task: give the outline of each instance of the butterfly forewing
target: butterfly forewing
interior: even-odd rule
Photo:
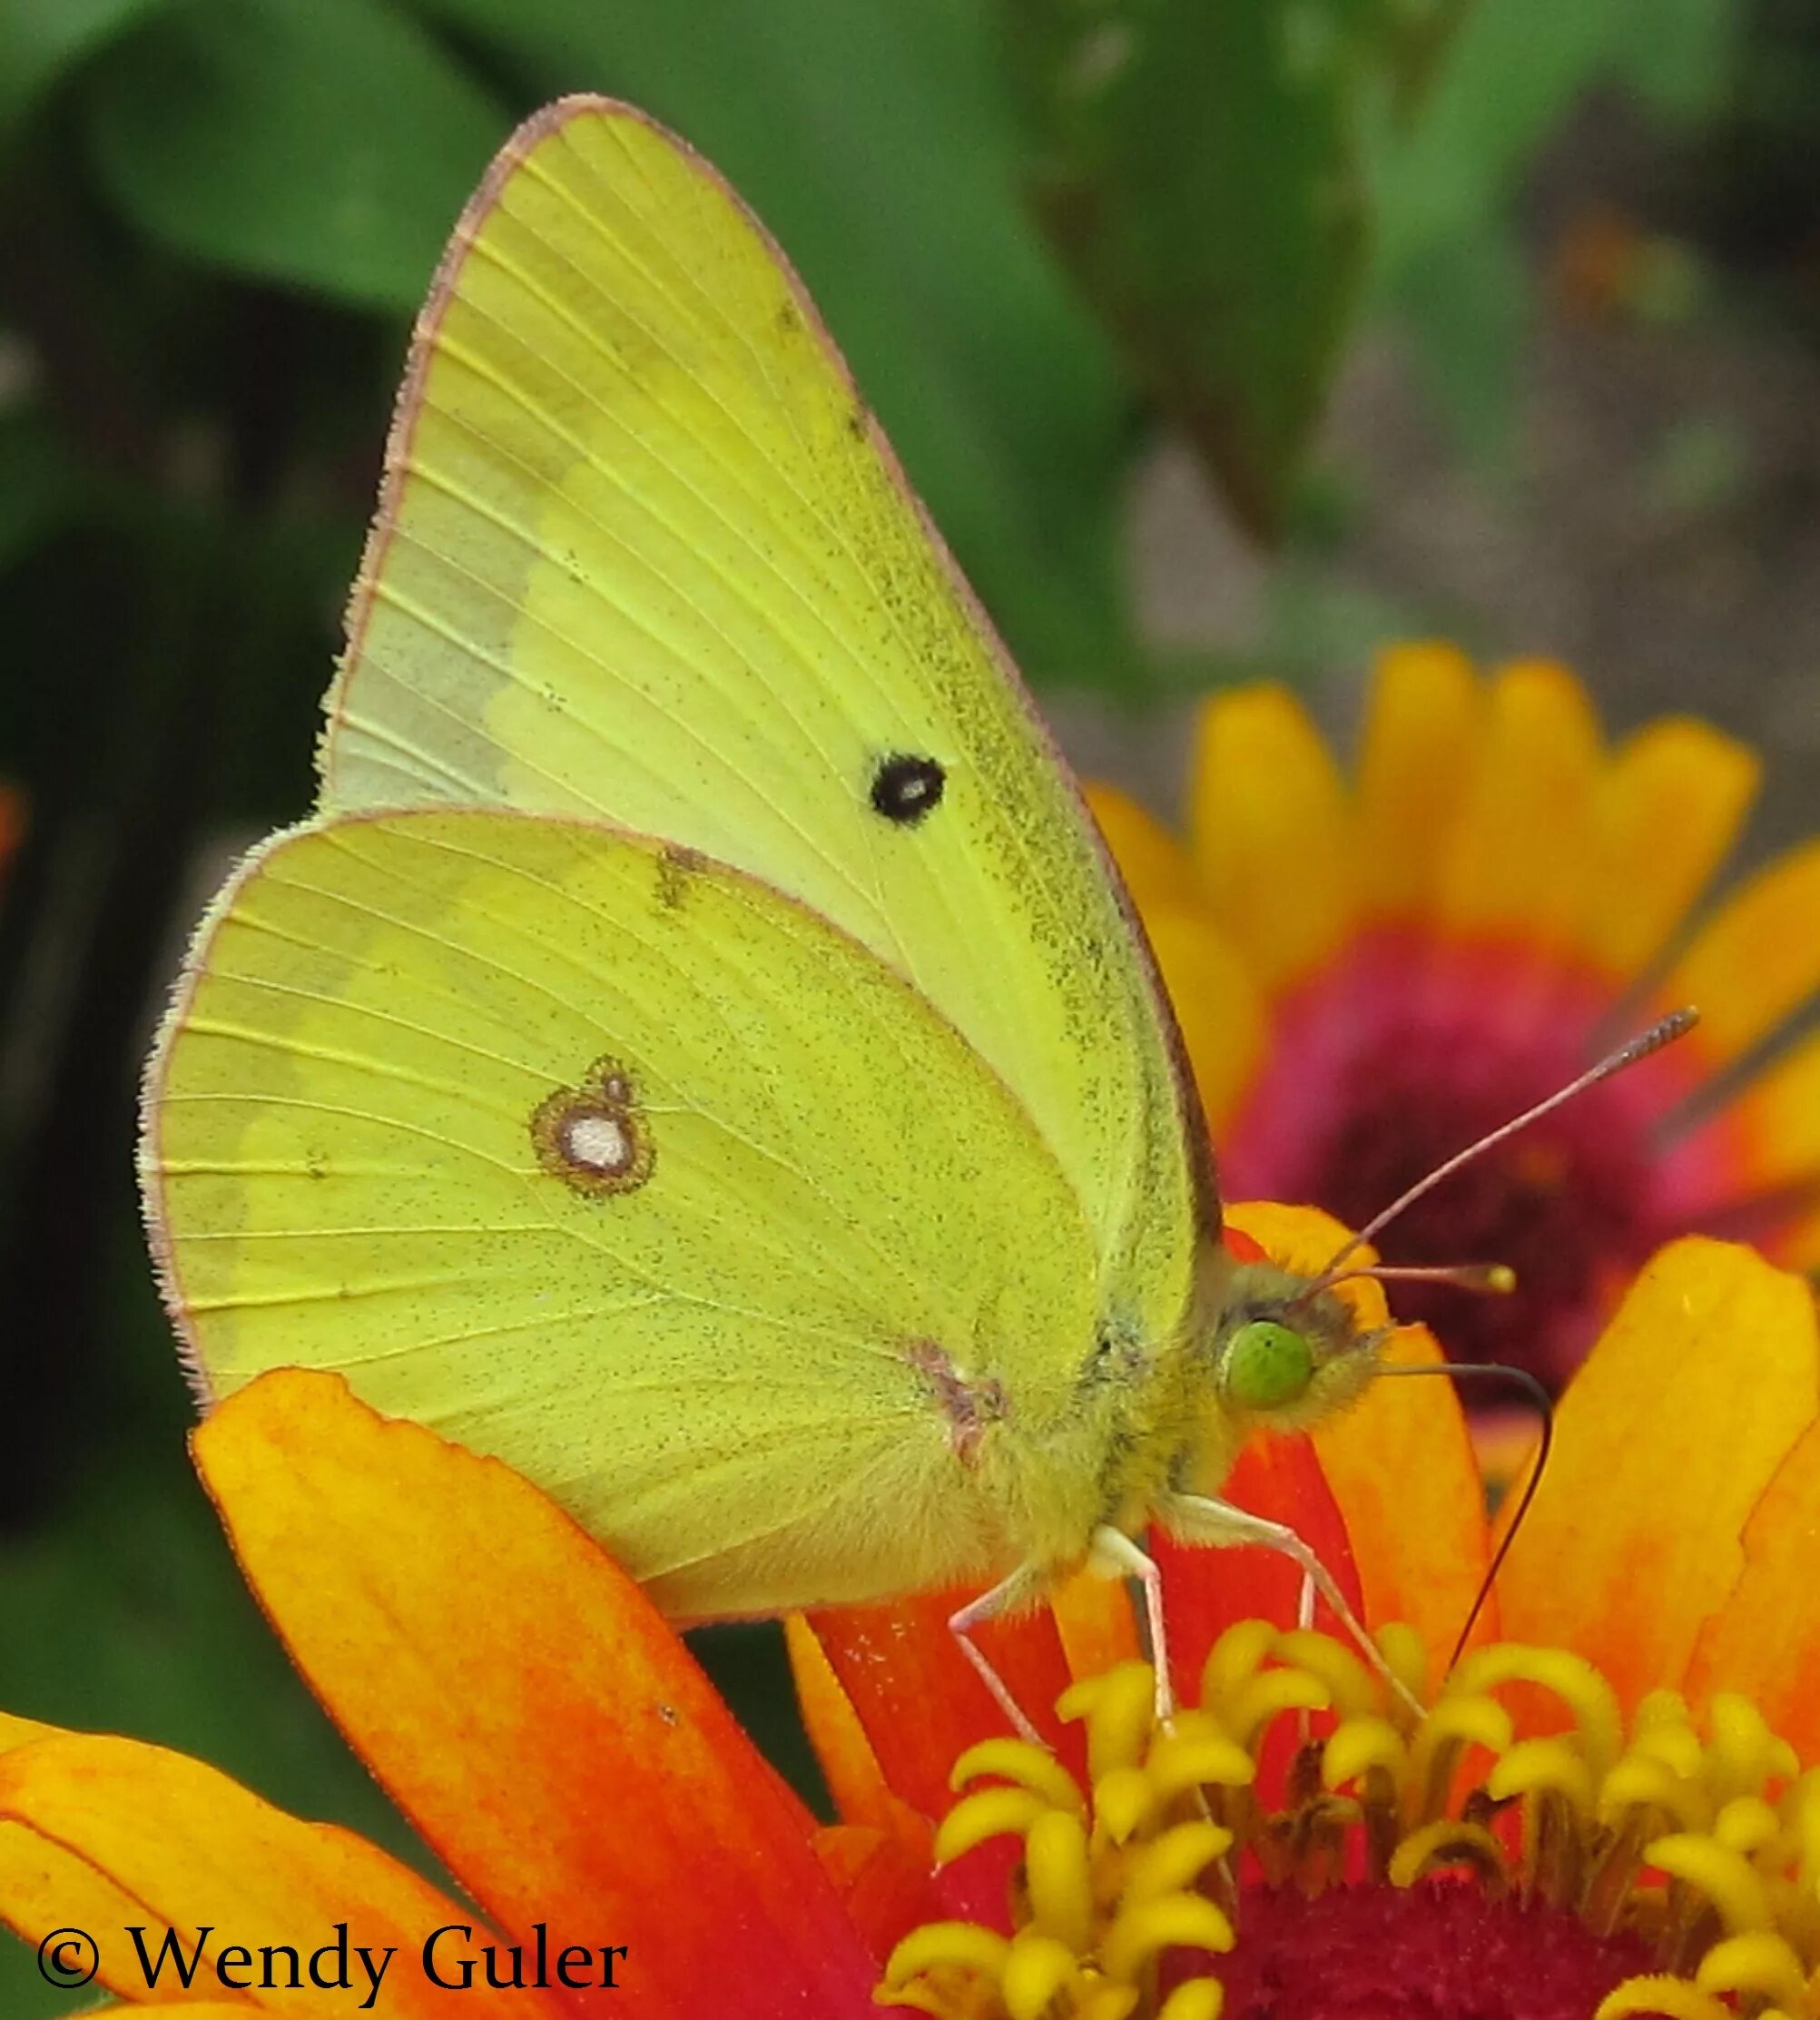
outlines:
[[[802,291],[775,248],[718,177],[680,143],[625,107],[570,100],[523,129],[464,218],[420,329],[322,749],[324,811],[455,801],[603,817],[751,872],[845,929],[939,1010],[1015,1093],[1067,1177],[1089,1224],[1107,1314],[1158,1341],[1180,1324],[1196,1237],[1198,1138],[1153,978],[1085,813],[978,609],[934,536]],[[828,1182],[861,1183],[837,1159]]]

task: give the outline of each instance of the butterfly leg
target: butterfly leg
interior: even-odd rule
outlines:
[[[1215,1547],[1258,1546],[1272,1549],[1289,1558],[1303,1572],[1302,1601],[1297,1619],[1312,1621],[1312,1599],[1315,1593],[1323,1598],[1372,1669],[1401,1701],[1419,1718],[1424,1715],[1422,1707],[1391,1670],[1384,1658],[1350,1607],[1333,1578],[1310,1545],[1290,1526],[1262,1517],[1224,1501],[1197,1495],[1174,1494],[1162,1501],[1156,1511],[1166,1530],[1182,1541]]]
[[[971,1630],[1021,1605],[1039,1591],[1046,1581],[1032,1566],[1024,1565],[951,1615],[948,1623],[962,1652],[1019,1736],[1047,1752],[1051,1750],[1017,1701],[1004,1680],[971,1638]]]
[[[1097,1572],[1137,1581],[1143,1588],[1146,1630],[1155,1685],[1155,1711],[1158,1726],[1166,1725],[1174,1718],[1175,1707],[1169,1664],[1161,1577],[1156,1564],[1130,1536],[1111,1525],[1102,1525],[1094,1532],[1089,1549],[1088,1564]]]

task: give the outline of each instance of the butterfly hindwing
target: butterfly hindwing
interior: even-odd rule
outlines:
[[[1068,1184],[1018,1105],[912,989],[841,931],[758,882],[657,842],[550,817],[454,810],[332,820],[279,838],[247,865],[202,932],[150,1092],[168,1293],[215,1394],[280,1363],[343,1370],[368,1401],[503,1457],[557,1496],[679,1615],[748,1612],[947,1582],[1003,1557],[1002,1510],[1029,1501],[1019,1453],[1067,1437],[1095,1318],[1091,1236]],[[1018,1438],[986,1435],[1015,1409]]]

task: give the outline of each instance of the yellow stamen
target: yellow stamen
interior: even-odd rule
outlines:
[[[1166,1801],[1195,1786],[1241,1787],[1253,1781],[1256,1771],[1254,1758],[1237,1741],[1225,1735],[1205,1713],[1188,1711],[1178,1713],[1173,1731],[1161,1734],[1150,1757],[1149,1770],[1161,1798]]]
[[[1082,1808],[1082,1798],[1073,1779],[1051,1753],[1028,1741],[1007,1737],[986,1739],[967,1749],[956,1762],[949,1778],[949,1788],[959,1794],[972,1781],[993,1775],[1033,1791],[1057,1808]]]
[[[1706,1836],[1677,1834],[1655,1840],[1644,1848],[1649,1865],[1700,1891],[1715,1907],[1728,1933],[1738,1934],[1765,1928],[1772,1920],[1768,1898],[1762,1877],[1741,1853]]]
[[[1407,1764],[1408,1749],[1397,1729],[1383,1718],[1360,1716],[1348,1719],[1333,1734],[1324,1747],[1322,1768],[1323,1786],[1331,1791],[1339,1790],[1373,1768],[1396,1774]]]
[[[1124,1844],[1153,1816],[1156,1807],[1156,1789],[1143,1769],[1135,1765],[1113,1770],[1097,1780],[1092,1793],[1097,1832],[1116,1844]]]
[[[1781,1827],[1775,1809],[1759,1796],[1746,1796],[1734,1798],[1723,1808],[1713,1826],[1713,1836],[1717,1842],[1747,1857],[1774,1845],[1781,1835]]]
[[[1022,1835],[1048,1812],[1044,1800],[1036,1791],[1019,1788],[995,1788],[967,1796],[951,1810],[938,1828],[933,1848],[937,1867],[944,1867],[993,1837],[1008,1834]]]
[[[1242,1745],[1256,1746],[1269,1722],[1287,1710],[1323,1710],[1332,1702],[1326,1683],[1305,1670],[1281,1669],[1261,1671],[1233,1693],[1223,1709],[1224,1720]]]
[[[1205,1960],[1243,1939],[1247,1899],[1259,1880],[1311,1896],[1341,1880],[1411,1887],[1444,1868],[1469,1867],[1481,1887],[1642,1944],[1673,1971],[1628,1978],[1601,2002],[1598,2020],[1660,2013],[1675,2020],[1820,2020],[1820,1767],[1807,1772],[1747,1700],[1717,1697],[1698,1724],[1676,1693],[1652,1693],[1626,1724],[1606,1679],[1575,1654],[1507,1644],[1473,1650],[1447,1680],[1420,1727],[1349,1649],[1321,1635],[1244,1621],[1220,1636],[1204,1668],[1205,1699],[1158,1729],[1150,1670],[1130,1662],[1071,1686],[1058,1709],[1085,1723],[1089,1774],[1084,1788],[1057,1759],[1021,1741],[992,1740],[969,1749],[955,1765],[958,1800],[935,1838],[942,1863],[998,1835],[1022,1838],[1012,1937],[956,1923],[919,1930],[893,1952],[880,1998],[957,2020],[1218,2020],[1224,1995]],[[1258,1788],[1258,1752],[1283,1711],[1304,1714],[1294,1764],[1276,1795]],[[1398,1676],[1421,1681],[1420,1649],[1393,1629],[1382,1641]],[[1509,1687],[1529,1729],[1520,1736],[1502,1694]],[[1202,1958],[1181,1977],[1180,1952]],[[1558,1708],[1537,1708],[1535,1686]]]
[[[1201,1682],[1201,1703],[1209,1710],[1217,1708],[1236,1689],[1256,1672],[1277,1641],[1280,1631],[1269,1621],[1254,1619],[1236,1622],[1219,1636],[1205,1660]]]
[[[1480,1691],[1513,1681],[1530,1681],[1555,1693],[1573,1712],[1589,1767],[1596,1776],[1603,1776],[1620,1749],[1621,1724],[1618,1702],[1609,1684],[1594,1666],[1570,1650],[1530,1649],[1514,1643],[1468,1652],[1448,1680],[1447,1693]]]
[[[1703,1990],[1714,1993],[1742,1993],[1773,2000],[1788,2008],[1799,2009],[1805,1998],[1805,1979],[1799,1958],[1790,1945],[1779,1936],[1759,1931],[1724,1938],[1708,1950],[1697,1967],[1695,1982]]]
[[[1737,2020],[1731,2009],[1684,1979],[1663,1974],[1628,1979],[1606,1996],[1595,2011],[1593,2020],[1628,2020],[1628,2015],[1666,2015],[1668,2020]]]
[[[1000,1982],[1002,1996],[1010,2020],[1038,2020],[1061,1991],[1077,1986],[1081,1971],[1073,1949],[1066,1942],[1026,1930],[1014,1941],[1005,1963]]]
[[[1594,1790],[1591,1770],[1567,1738],[1557,1738],[1519,1740],[1505,1752],[1487,1779],[1486,1788],[1493,1802],[1545,1792],[1560,1795],[1580,1817],[1591,1814]]]
[[[1130,1905],[1115,1920],[1100,1948],[1106,1970],[1113,1977],[1130,1981],[1161,1951],[1177,1946],[1225,1952],[1232,1949],[1235,1936],[1228,1918],[1213,1903],[1196,1896],[1178,1894]]]
[[[1354,1650],[1325,1634],[1298,1629],[1278,1636],[1274,1652],[1281,1660],[1317,1677],[1326,1688],[1329,1704],[1347,1718],[1362,1717],[1376,1710],[1380,1695],[1376,1680]]]
[[[1142,1902],[1190,1887],[1208,1865],[1224,1854],[1235,1841],[1233,1832],[1209,1821],[1193,1821],[1175,1827],[1138,1851],[1128,1867],[1123,1891],[1126,1901]]]
[[[974,1924],[951,1921],[922,1925],[907,1935],[894,1948],[885,1966],[884,1982],[888,1988],[900,1989],[914,1977],[941,1967],[963,1968],[995,1977],[1000,1975],[1011,1947],[1006,1937]]]
[[[1036,1820],[1027,1838],[1026,1866],[1032,1925],[1038,1930],[1067,1946],[1072,1954],[1084,1954],[1092,1944],[1094,1913],[1093,1878],[1087,1832],[1078,1816],[1070,1809],[1055,1809]]]
[[[1187,1981],[1176,1987],[1165,2001],[1158,2020],[1218,2020],[1224,2005],[1224,1986],[1215,1979],[1201,1978]]]
[[[1465,1821],[1439,1819],[1410,1834],[1401,1842],[1389,1867],[1389,1878],[1394,1887],[1408,1887],[1431,1872],[1460,1863],[1470,1863],[1485,1874],[1500,1874],[1506,1862],[1505,1849],[1485,1828]]]

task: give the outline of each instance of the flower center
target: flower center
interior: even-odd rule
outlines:
[[[880,1997],[954,2020],[1606,2020],[1661,2013],[1689,2020],[1809,2012],[1805,1988],[1820,1956],[1820,1784],[1743,1698],[1717,1696],[1701,1729],[1673,1693],[1651,1695],[1626,1727],[1608,1683],[1569,1652],[1506,1645],[1472,1651],[1457,1666],[1419,1721],[1401,1710],[1351,1649],[1325,1636],[1250,1620],[1227,1630],[1206,1659],[1200,1703],[1156,1728],[1147,1666],[1133,1662],[1073,1685],[1058,1710],[1086,1723],[1088,1771],[1084,1787],[1041,1749],[1005,1739],[969,1749],[953,1771],[961,1798],[937,1832],[939,1862],[1005,1833],[1022,1839],[1008,1935],[973,1924],[939,1923],[912,1931],[892,1954]],[[1381,1637],[1388,1663],[1406,1682],[1418,1683],[1422,1657],[1410,1631],[1392,1627]]]
[[[1231,1195],[1308,1201],[1357,1227],[1448,1158],[1570,1081],[1587,1062],[1589,1030],[1603,1000],[1560,982],[1542,1000],[1522,960],[1492,949],[1416,949],[1380,935],[1342,968],[1318,977],[1280,1007],[1271,1058],[1221,1147]],[[1590,1343],[1612,1292],[1674,1228],[1664,1203],[1651,1131],[1683,1076],[1664,1058],[1589,1091],[1451,1178],[1394,1222],[1378,1244],[1385,1263],[1419,1265],[1495,1260],[1513,1266],[1519,1285],[1513,1296],[1477,1299],[1412,1286],[1395,1298],[1400,1317],[1431,1322],[1454,1357],[1524,1365],[1557,1389]]]

